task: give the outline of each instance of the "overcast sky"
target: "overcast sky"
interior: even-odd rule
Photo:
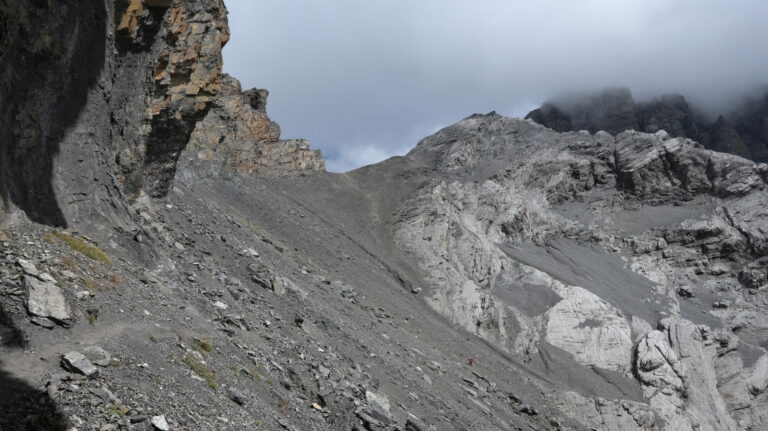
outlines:
[[[284,138],[308,138],[314,148],[322,149],[330,171],[345,171],[409,151],[419,139],[476,112],[496,111],[505,115],[522,116],[551,97],[570,92],[588,91],[608,86],[628,86],[638,100],[666,92],[681,92],[697,103],[713,109],[759,84],[768,83],[768,0],[579,0],[465,0],[226,0],[232,37],[224,51],[225,71],[241,80],[244,88],[267,88],[270,92],[268,112],[282,127]]]

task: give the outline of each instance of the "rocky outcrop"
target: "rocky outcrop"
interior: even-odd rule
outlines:
[[[266,110],[268,91],[261,89],[253,89],[243,92],[239,82],[232,77],[224,76],[222,88],[212,108],[202,121],[198,123],[182,156],[182,168],[198,175],[209,176],[229,175],[238,173],[276,175],[284,175],[325,171],[324,162],[319,151],[310,149],[308,141],[301,139],[280,140],[280,127],[268,117]]]
[[[60,288],[53,282],[49,281],[42,281],[30,276],[25,276],[24,280],[28,291],[27,306],[29,313],[40,318],[49,319],[62,324],[68,324],[71,318],[70,310],[65,298],[61,292]]]
[[[126,173],[125,184],[127,193],[136,193],[140,186],[152,196],[165,195],[175,174],[177,161],[198,121],[204,117],[221,86],[222,48],[229,38],[225,7],[222,1],[193,2],[181,1],[156,1],[130,0],[118,5],[115,29],[119,52],[124,55],[144,49],[151,53],[148,66],[152,69],[147,94],[149,100],[144,121],[148,124],[143,141],[137,148],[142,150],[138,156],[131,157],[128,151],[121,152],[121,169]],[[157,13],[163,11],[161,26],[155,38],[147,40],[147,36],[157,24]]]
[[[535,363],[541,356],[549,363],[554,348],[619,386],[624,379],[635,381],[644,394],[642,403],[630,398],[596,401],[604,407],[585,417],[583,394],[552,395],[552,401],[583,420],[585,425],[639,429],[700,429],[704,430],[741,429],[764,426],[765,399],[746,396],[749,387],[762,388],[761,370],[747,365],[750,357],[735,352],[757,349],[759,358],[768,358],[763,346],[768,321],[753,316],[765,296],[760,268],[768,250],[765,246],[768,215],[759,203],[768,199],[767,167],[736,156],[706,150],[698,143],[660,131],[653,134],[630,131],[617,134],[578,132],[560,134],[528,122],[492,115],[472,116],[421,141],[408,157],[441,173],[402,205],[396,226],[396,241],[423,270],[429,304],[447,318],[502,348]],[[622,426],[629,405],[639,414]]]
[[[225,6],[222,0],[144,0],[36,1],[32,3],[8,0],[0,3],[0,122],[14,127],[0,127],[0,192],[4,201],[1,215],[16,207],[34,221],[60,226],[101,221],[118,222],[130,231],[126,206],[144,193],[156,198],[166,195],[176,174],[178,160],[197,126],[206,116],[215,101],[219,115],[237,103],[231,81],[222,92],[222,48],[229,38]],[[237,158],[231,161],[243,173],[322,171],[322,158],[302,140],[280,140],[256,130],[270,121],[250,112],[250,103],[243,109],[221,120],[220,127],[243,131],[236,136]],[[243,146],[248,133],[258,137],[259,145]],[[240,125],[224,125],[225,121],[244,122]]]
[[[596,94],[567,98],[546,103],[539,108],[530,112],[526,117],[559,132],[585,130],[593,133],[603,130],[615,135],[626,130],[632,130],[653,133],[663,130],[674,137],[685,137],[699,142],[707,148],[738,155],[760,162],[768,162],[768,110],[766,100],[768,92],[758,98],[746,100],[741,106],[711,121],[689,105],[683,96],[674,94],[663,95],[648,102],[636,103],[627,88],[610,88]]]

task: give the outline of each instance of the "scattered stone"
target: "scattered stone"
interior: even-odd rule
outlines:
[[[318,368],[318,371],[321,377],[325,378],[323,379],[328,379],[331,373],[331,370],[324,366],[320,365]]]
[[[528,404],[523,404],[518,408],[518,412],[532,416],[534,416],[538,415],[538,411],[534,408]]]
[[[53,276],[46,272],[45,272],[38,274],[38,278],[43,281],[48,282],[55,284],[57,283],[57,281]]]
[[[763,355],[757,362],[754,367],[752,374],[749,379],[747,385],[749,392],[756,396],[764,392],[768,389],[768,356]]]
[[[247,248],[242,251],[243,255],[246,255],[252,257],[258,258],[260,255],[257,251],[252,248]]]
[[[425,425],[419,420],[416,418],[412,417],[408,419],[407,418],[405,425],[405,431],[424,431],[427,429]]]
[[[159,277],[153,272],[149,271],[144,271],[140,277],[139,278],[140,281],[146,284],[159,284],[161,281]]]
[[[90,377],[98,373],[98,368],[91,363],[82,353],[76,351],[72,351],[63,355],[62,360],[62,364],[64,368],[71,372],[75,372]]]
[[[69,307],[59,287],[54,284],[47,282],[43,282],[28,275],[24,277],[24,282],[28,292],[27,307],[30,314],[40,317],[48,318],[64,326],[69,326],[71,317]]]
[[[75,295],[76,299],[80,300],[84,300],[89,299],[92,295],[93,294],[89,291],[85,290],[84,291],[80,291],[75,293]]]
[[[21,258],[17,259],[17,263],[22,269],[25,274],[36,277],[40,274],[34,263]]]
[[[221,310],[225,310],[229,308],[230,307],[226,304],[218,300],[212,303],[213,307]]]
[[[62,277],[68,280],[73,280],[77,278],[77,275],[71,271],[67,270],[64,270],[60,272],[60,273]]]
[[[357,415],[364,423],[369,424],[375,426],[379,428],[383,428],[385,425],[384,423],[374,418],[366,413],[362,411],[361,411],[357,413]],[[370,428],[366,426],[366,429],[372,429]]]
[[[682,297],[688,298],[692,298],[694,296],[692,288],[689,286],[683,286],[678,289],[677,293]]]
[[[297,314],[294,319],[294,323],[295,323],[297,327],[301,328],[303,326],[304,322],[304,317],[301,315]]]
[[[280,295],[284,293],[285,289],[283,282],[275,273],[275,272],[263,263],[258,262],[248,265],[248,270],[251,275],[252,281],[264,288],[271,290],[277,294]]]
[[[388,398],[384,395],[375,393],[370,391],[366,391],[366,400],[368,403],[368,412],[370,416],[386,425],[391,422],[390,404]]]
[[[99,346],[89,346],[83,349],[82,351],[86,358],[96,365],[103,367],[109,366],[111,359],[111,355]]]
[[[247,397],[244,393],[237,389],[233,387],[229,387],[228,390],[228,394],[231,400],[238,404],[239,405],[245,405],[247,401]]]
[[[170,427],[164,415],[158,415],[160,416],[155,416],[151,419],[150,423],[156,430],[161,431],[169,431]]]
[[[92,388],[89,390],[91,394],[95,395],[105,403],[118,403],[119,401],[115,395],[105,386],[98,388]]]
[[[86,313],[88,316],[89,322],[93,323],[97,321],[100,313],[98,308],[88,308],[87,310],[86,308]]]
[[[130,424],[128,428],[131,431],[156,431],[156,429],[152,426],[148,420],[144,421]]]
[[[144,422],[148,420],[148,417],[144,415],[134,415],[129,418],[129,422],[133,423],[137,423]]]

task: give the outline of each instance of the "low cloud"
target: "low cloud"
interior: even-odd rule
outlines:
[[[472,113],[495,110],[506,115],[521,116],[545,100],[564,93],[595,90],[607,86],[629,86],[638,100],[669,92],[679,92],[706,109],[717,110],[768,80],[768,25],[768,2],[757,0],[726,2],[710,0],[567,1],[447,0],[323,0],[228,0],[232,38],[224,53],[225,71],[240,79],[244,86],[270,89],[269,114],[282,125],[285,137],[305,137],[324,152],[331,170],[347,170],[407,151],[434,127],[448,125]]]

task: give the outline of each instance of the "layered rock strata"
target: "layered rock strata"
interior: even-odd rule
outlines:
[[[552,395],[552,401],[583,420],[585,425],[605,429],[688,429],[711,430],[759,429],[768,426],[763,412],[768,406],[762,389],[768,321],[759,310],[767,299],[764,279],[755,272],[768,253],[768,213],[761,202],[768,202],[768,167],[736,156],[705,150],[698,143],[661,132],[650,134],[631,131],[614,136],[605,132],[557,133],[535,124],[491,114],[471,117],[421,141],[408,156],[440,173],[400,207],[394,239],[421,268],[428,290],[427,301],[437,311],[465,329],[532,363],[563,353],[617,385],[636,384],[642,389],[643,399],[585,400],[575,393]],[[593,401],[603,405],[593,415],[583,416],[582,408]],[[628,412],[633,419],[624,423],[620,417]]]

